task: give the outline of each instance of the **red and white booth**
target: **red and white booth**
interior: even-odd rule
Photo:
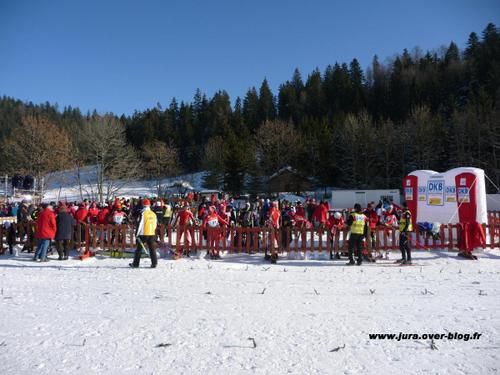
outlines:
[[[404,178],[403,184],[404,198],[412,214],[413,222],[438,222],[442,224],[457,224],[460,230],[459,248],[464,251],[470,251],[480,243],[482,244],[485,237],[481,224],[487,223],[487,211],[485,177],[484,170],[470,167],[463,167],[449,170],[443,173],[427,170],[419,170],[412,172]]]

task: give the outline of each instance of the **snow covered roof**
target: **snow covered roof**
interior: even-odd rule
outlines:
[[[270,176],[269,176],[268,180],[270,180],[279,176],[286,172],[288,172],[296,175],[302,178],[307,179],[309,179],[298,172],[298,171],[290,166],[287,166],[280,169],[276,172]]]

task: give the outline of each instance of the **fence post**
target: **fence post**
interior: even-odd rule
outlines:
[[[334,248],[334,252],[336,253],[340,252],[339,250],[340,234],[341,230],[339,229],[338,228],[335,232],[334,238],[334,242],[333,246]]]
[[[453,228],[451,224],[448,224],[448,238],[449,242],[448,245],[448,249],[450,252],[453,248]],[[457,230],[457,236],[458,234],[458,228]]]
[[[86,258],[90,257],[91,253],[90,252],[90,235],[89,231],[90,231],[89,225],[85,224],[81,224],[79,225],[83,225],[84,233],[84,239],[85,249],[83,254],[81,255],[80,256],[80,260],[86,259]],[[81,232],[81,230],[78,231]]]
[[[94,250],[97,246],[97,229],[95,224],[92,224],[92,237],[91,235],[92,241],[92,246]]]
[[[372,256],[372,251],[371,230],[370,225],[367,225],[367,231],[366,240],[367,244],[366,245],[369,256]]]

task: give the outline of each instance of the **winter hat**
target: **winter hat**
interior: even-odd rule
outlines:
[[[150,199],[143,199],[142,204],[143,202],[143,206],[150,206],[151,204],[149,200]]]

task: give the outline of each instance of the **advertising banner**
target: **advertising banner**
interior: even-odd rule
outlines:
[[[443,224],[474,221],[480,223],[487,223],[486,195],[484,171],[479,168],[456,168],[442,173],[426,170],[416,170],[404,178],[404,190],[406,200],[410,202],[406,197],[413,194],[415,201],[414,209],[410,209],[414,215],[415,222],[438,222]],[[414,176],[413,181],[407,178]]]

